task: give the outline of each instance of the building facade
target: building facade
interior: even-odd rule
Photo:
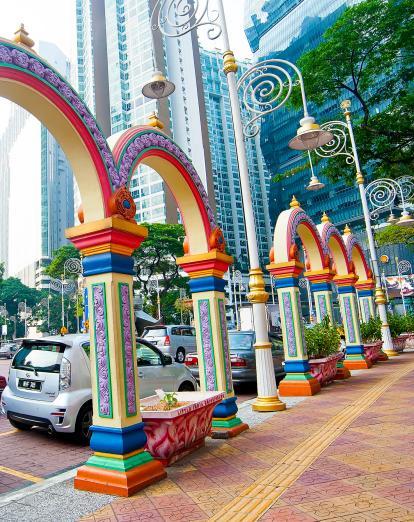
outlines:
[[[244,271],[248,270],[248,263],[247,244],[237,157],[228,88],[226,78],[223,72],[223,60],[221,51],[209,51],[201,49],[200,53],[202,68],[202,75],[211,153],[217,217],[218,222],[223,231],[228,250],[237,260]],[[250,185],[255,217],[260,259],[263,264],[267,263],[271,240],[271,227],[269,215],[268,200],[270,177],[263,160],[258,139],[245,141],[250,179]],[[238,61],[238,75],[241,75],[252,65],[247,61]]]
[[[323,211],[327,212],[331,219],[339,228],[348,222],[356,233],[363,228],[363,216],[358,191],[344,182],[333,183],[323,178],[323,160],[314,170],[321,181],[326,183],[325,188],[314,192],[306,190],[311,175],[308,156],[288,148],[288,141],[295,135],[303,112],[282,108],[265,117],[261,130],[261,144],[266,163],[273,174],[282,173],[305,164],[306,169],[280,181],[271,183],[270,194],[270,208],[272,223],[276,220],[279,213],[289,207],[289,202],[294,194],[315,222],[319,222]],[[245,32],[254,55],[254,60],[259,61],[271,58],[281,58],[295,63],[303,53],[317,46],[323,34],[336,20],[347,7],[358,2],[354,0],[320,0],[316,2],[312,0],[245,0]],[[339,118],[340,112],[340,99],[334,99],[317,108],[311,106],[311,113],[319,123]],[[356,102],[353,107],[359,107]]]
[[[74,179],[72,171],[61,147],[48,130],[42,125],[40,130],[41,160],[41,256],[51,258],[55,250],[67,243],[65,236],[65,229],[74,225]],[[48,42],[39,42],[39,54],[44,58],[66,78],[70,79],[70,62],[57,46]]]

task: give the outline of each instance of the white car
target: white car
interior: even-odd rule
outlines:
[[[21,348],[14,357],[9,370],[8,384],[1,397],[2,409],[13,426],[22,430],[27,430],[35,426],[45,428],[50,432],[75,433],[81,441],[86,442],[89,437],[89,428],[92,422],[92,402],[89,351],[89,335],[85,334],[55,336],[32,340],[28,339],[24,340]],[[197,389],[197,382],[185,366],[173,362],[171,357],[163,353],[146,340],[137,339],[137,359],[140,393],[141,398],[156,394],[154,389],[161,388],[167,391],[193,391]]]

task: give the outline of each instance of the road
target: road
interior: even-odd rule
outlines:
[[[15,430],[4,416],[0,414],[0,495],[5,494],[41,481],[48,477],[78,466],[85,462],[91,453],[90,449],[75,442],[71,437],[58,434],[48,435],[45,431],[33,430],[27,432]],[[235,387],[240,403],[255,397],[255,386]],[[0,359],[0,375],[8,376],[10,361]]]

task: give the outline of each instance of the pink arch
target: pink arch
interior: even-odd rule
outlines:
[[[336,241],[337,245],[338,245],[342,255],[342,259],[346,266],[346,273],[352,272],[350,263],[351,259],[348,253],[344,240],[339,231],[333,224],[329,223],[324,223],[317,227],[321,237],[322,242],[327,250],[329,251],[331,259],[333,259],[338,268],[338,260],[335,259],[335,256],[331,248],[329,243],[332,238]]]

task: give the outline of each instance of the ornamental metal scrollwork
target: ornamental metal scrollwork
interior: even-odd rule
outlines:
[[[158,30],[165,36],[170,37],[180,37],[186,35],[194,29],[204,26],[211,26],[207,31],[208,40],[216,40],[222,33],[222,29],[220,25],[217,21],[219,18],[219,11],[210,9],[209,0],[158,0],[151,15],[151,25],[153,31]]]
[[[320,125],[321,129],[332,133],[333,139],[325,145],[316,149],[315,148],[315,153],[322,158],[329,158],[337,156],[345,156],[345,160],[348,165],[355,163],[355,160],[353,154],[348,142],[349,132],[346,123],[339,121],[331,121]]]
[[[244,107],[250,114],[251,118],[244,126],[243,130],[244,134],[247,138],[253,138],[259,133],[260,127],[259,123],[263,117],[275,111],[284,105],[290,97],[293,86],[300,85],[305,116],[308,116],[306,100],[302,75],[297,67],[292,63],[288,61],[280,59],[270,59],[265,61],[259,62],[253,66],[242,75],[237,84],[238,90],[242,92],[242,99]]]
[[[372,181],[366,188],[365,190],[369,204],[372,209],[370,213],[372,219],[378,219],[381,212],[392,209],[399,206],[396,201],[400,200],[401,205],[404,211],[406,210],[406,203],[414,194],[414,183],[409,176],[403,176],[395,180],[386,178],[385,178]]]

